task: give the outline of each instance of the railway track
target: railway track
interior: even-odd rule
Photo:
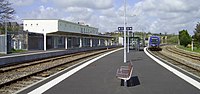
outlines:
[[[0,94],[10,94],[14,93],[23,88],[28,86],[29,85],[39,81],[47,77],[60,71],[70,67],[71,66],[87,59],[90,59],[95,57],[99,55],[100,54],[107,52],[114,49],[106,49],[108,50],[104,50],[85,52],[68,55],[57,57],[50,58],[42,60],[31,62],[27,62],[27,63],[10,66],[2,68],[0,68]]]
[[[151,51],[152,55],[153,55],[157,58],[158,58],[163,61],[167,63],[169,63],[176,66],[181,69],[193,74],[197,76],[196,77],[200,78],[200,73],[199,66],[198,64],[194,64],[190,62],[184,61],[179,58],[177,58],[174,54],[176,53],[180,55],[181,55],[183,54],[176,52],[178,51],[173,51],[173,50],[168,48],[168,50],[171,50],[167,53],[165,52],[155,51]],[[184,56],[186,56],[185,54]]]
[[[172,57],[176,57],[176,59],[177,59],[182,62],[182,63],[195,69],[200,71],[200,56],[197,54],[196,54],[189,52],[183,51],[179,49],[175,48],[175,46],[165,46],[164,49],[163,53],[170,53],[172,54],[167,54]]]
[[[200,55],[196,54],[189,53],[178,49],[174,47],[170,47],[172,46],[168,47],[170,46],[164,48],[166,49],[166,50],[174,54],[180,55],[185,57],[189,58],[200,61]]]

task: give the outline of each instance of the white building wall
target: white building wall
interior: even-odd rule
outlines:
[[[25,31],[28,30],[29,32],[42,33],[49,33],[58,31],[58,20],[39,20],[35,19],[37,20],[23,20],[24,29]]]
[[[98,35],[98,28],[90,27],[91,26],[82,25],[75,23],[62,20],[46,19],[24,19],[23,22],[25,32],[27,29],[30,32],[41,33],[45,34],[43,33],[48,33],[60,31],[65,32],[71,32],[76,33],[91,34]]]
[[[58,24],[58,31],[69,32],[77,33],[81,33],[81,29],[79,28],[82,27],[77,24],[72,23],[65,21],[59,21]]]
[[[59,20],[58,25],[58,31],[71,32],[77,33],[92,34],[96,34],[97,36],[98,33],[98,29],[93,27],[85,26],[87,25],[82,25],[75,23],[70,22],[62,20]]]
[[[78,33],[87,34],[98,35],[98,28],[90,27],[91,26],[82,25],[75,23],[67,21],[56,19],[24,19],[23,22],[24,28],[22,29],[29,32],[40,33],[44,35],[44,40],[43,44],[44,46],[44,50],[48,49],[47,48],[46,42],[47,43],[46,39],[47,39],[46,37],[48,33],[56,32],[58,31],[65,32],[69,32]],[[90,40],[90,45],[92,48],[92,40]],[[55,47],[58,45],[56,44],[53,46]],[[65,48],[67,49],[67,45],[68,45],[67,43]],[[55,42],[57,40],[54,40],[54,44]],[[80,46],[82,46],[81,44]]]

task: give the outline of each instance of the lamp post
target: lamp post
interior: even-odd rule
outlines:
[[[126,0],[124,0],[124,63],[126,63]]]
[[[7,54],[7,24],[6,20],[4,20],[5,26],[5,54]]]

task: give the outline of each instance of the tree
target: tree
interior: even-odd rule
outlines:
[[[12,19],[13,17],[14,12],[15,14],[15,10],[11,7],[11,3],[7,0],[0,0],[0,20],[3,21],[8,19]]]
[[[0,0],[0,20],[1,24],[3,22],[5,25],[5,21],[6,22],[11,19],[13,18],[13,13],[14,15],[15,11],[11,6],[11,3],[7,0]]]
[[[186,30],[181,30],[183,31],[179,31],[179,35],[180,45],[182,45],[186,47],[187,45],[191,43],[192,39],[188,33],[188,31]]]
[[[200,23],[198,22],[195,29],[193,39],[194,37],[194,41],[195,47],[200,47]]]

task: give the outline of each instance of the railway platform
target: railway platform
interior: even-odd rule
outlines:
[[[53,57],[60,56],[64,55],[69,54],[80,52],[88,51],[97,50],[111,48],[119,47],[117,46],[101,46],[103,47],[99,46],[101,47],[96,47],[90,48],[92,47],[82,48],[76,48],[70,49],[64,50],[66,49],[54,50],[49,50],[45,51],[41,50],[43,51],[39,50],[31,51],[20,53],[11,54],[2,56],[0,56],[0,67],[7,65],[20,63],[21,62],[27,62],[37,60]]]
[[[199,79],[195,79],[196,84],[192,84],[185,80],[178,76],[171,69],[170,71],[159,64],[146,55],[144,51],[138,51],[130,50],[130,53],[127,54],[127,59],[132,61],[133,67],[133,71],[131,79],[128,82],[128,87],[121,86],[121,80],[116,78],[116,72],[119,67],[126,64],[123,63],[123,50],[119,50],[108,55],[100,57],[95,60],[89,61],[70,70],[66,70],[57,75],[43,81],[23,90],[18,94],[38,94],[42,93],[47,94],[199,94],[200,92],[199,86],[194,86],[199,84]],[[192,76],[187,74],[186,74],[186,76]]]

